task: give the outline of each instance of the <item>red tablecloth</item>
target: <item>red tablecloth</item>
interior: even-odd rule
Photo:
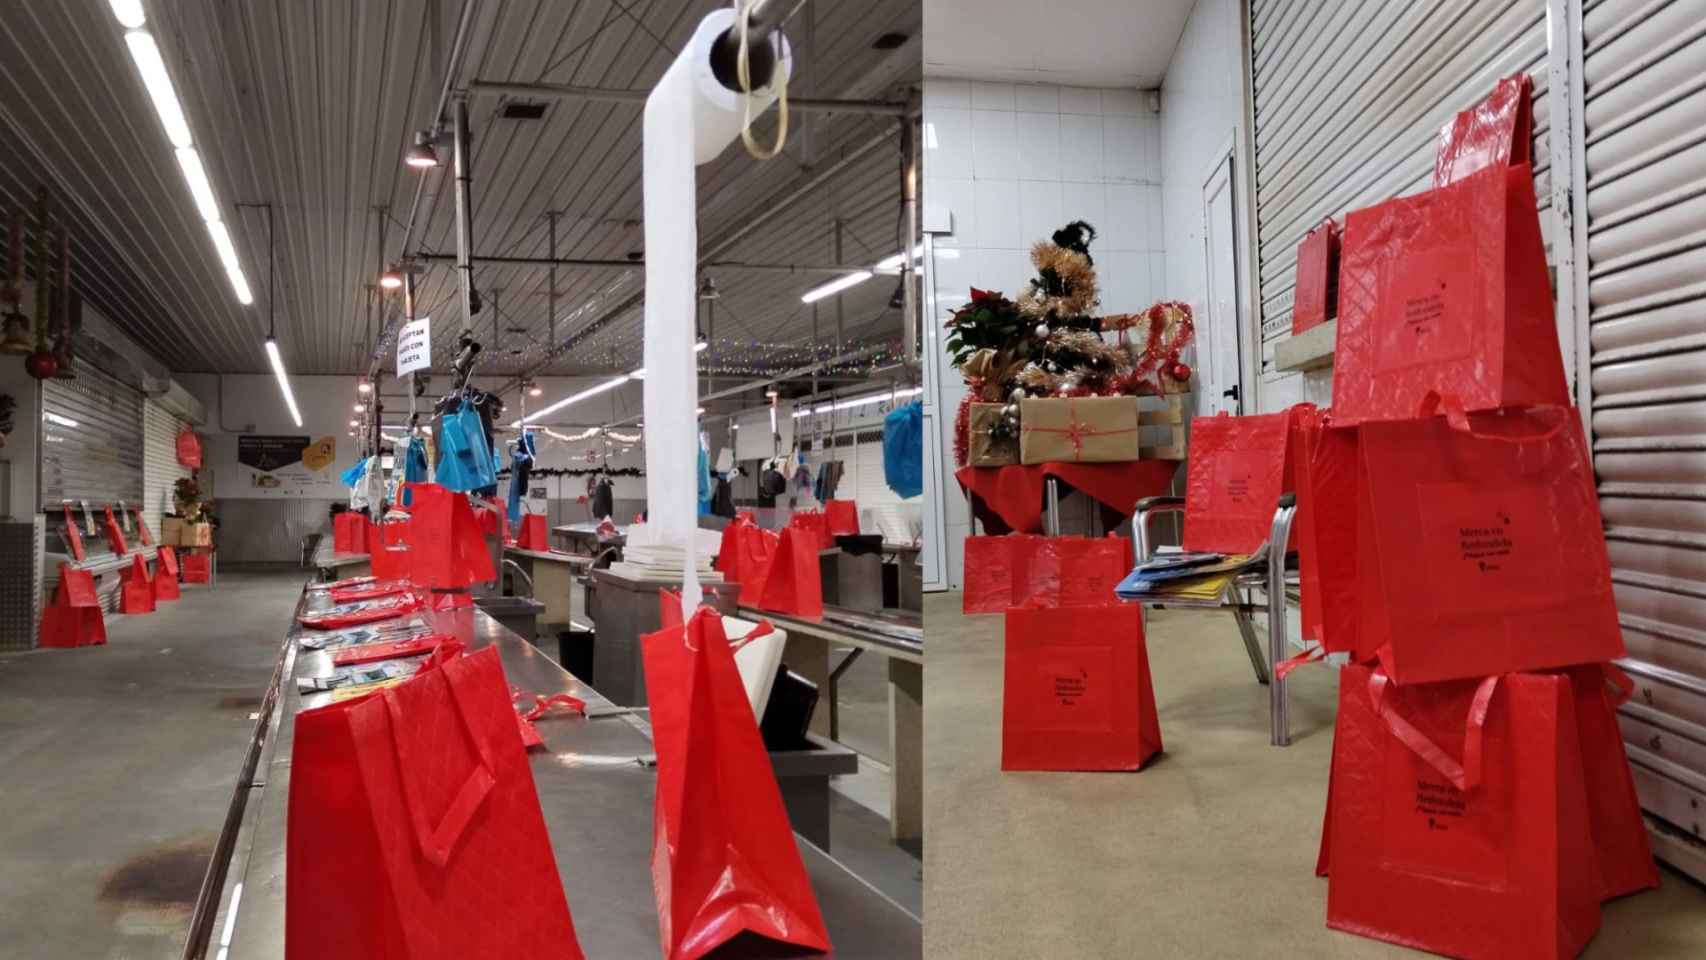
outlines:
[[[1179,461],[1157,460],[1140,460],[1120,463],[1083,463],[1063,462],[995,467],[961,467],[954,475],[964,491],[980,500],[1017,533],[1040,533],[1046,477],[1052,476],[1123,515],[1130,516],[1138,498],[1166,494],[1179,465]]]

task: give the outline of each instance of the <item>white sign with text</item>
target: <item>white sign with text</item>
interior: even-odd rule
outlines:
[[[414,371],[429,368],[431,359],[430,338],[430,318],[421,318],[402,327],[397,340],[397,376],[400,378]]]

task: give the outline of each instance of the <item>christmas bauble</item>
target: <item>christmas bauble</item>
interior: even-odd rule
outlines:
[[[1183,362],[1175,362],[1169,370],[1170,375],[1177,381],[1182,382],[1188,382],[1192,373],[1191,367]]]
[[[1027,396],[1026,392],[1023,388],[1015,387],[1010,395],[1010,403],[1015,405],[1021,402]]]
[[[1035,336],[1039,338],[1046,338],[1049,334],[1049,329],[1047,325],[1043,323],[1040,323],[1035,327],[1034,332]]]
[[[25,359],[24,364],[29,375],[38,380],[44,380],[52,377],[59,367],[52,353],[44,350],[39,350],[28,355]]]
[[[1020,410],[1017,402],[1006,406],[1003,410],[1003,414],[1011,419],[1019,416]]]

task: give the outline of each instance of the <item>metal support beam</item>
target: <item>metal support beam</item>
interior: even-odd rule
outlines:
[[[468,259],[473,263],[509,265],[557,266],[627,270],[642,270],[646,264],[643,259],[610,259],[471,255]],[[803,264],[771,264],[734,261],[717,261],[700,264],[700,270],[713,270],[799,274],[844,274],[861,268],[853,265]],[[423,262],[454,262],[460,264],[461,254],[420,253],[412,254],[410,259]]]
[[[476,80],[469,84],[470,93],[498,94],[533,99],[563,99],[643,105],[650,94],[651,90],[631,90],[555,84]],[[908,104],[883,101],[804,99],[789,97],[788,110],[803,113],[831,113],[904,117],[908,115]]]
[[[903,319],[903,361],[915,376],[919,368],[918,349],[919,324],[917,272],[914,252],[918,239],[918,207],[917,178],[919,159],[913,119],[909,117],[901,121],[901,149],[906,161],[903,177],[903,197],[907,234],[902,251]]]
[[[456,232],[457,252],[456,256],[461,306],[466,330],[472,330],[473,311],[471,180],[467,102],[464,96],[458,95],[454,104],[453,134]]]

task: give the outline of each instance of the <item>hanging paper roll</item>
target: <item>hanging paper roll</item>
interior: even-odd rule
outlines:
[[[784,81],[792,65],[786,42],[777,33],[775,41],[781,47],[771,85],[744,95],[728,89],[714,75],[710,58],[715,41],[736,22],[734,10],[726,8],[709,13],[648,98],[643,121],[644,205],[646,272],[644,331],[644,399],[648,532],[656,544],[688,546],[697,527],[696,455],[696,273],[698,257],[696,167],[715,158],[740,135],[747,118],[761,114],[774,101],[773,84]],[[682,603],[690,614],[702,596],[692,562],[683,564]]]

